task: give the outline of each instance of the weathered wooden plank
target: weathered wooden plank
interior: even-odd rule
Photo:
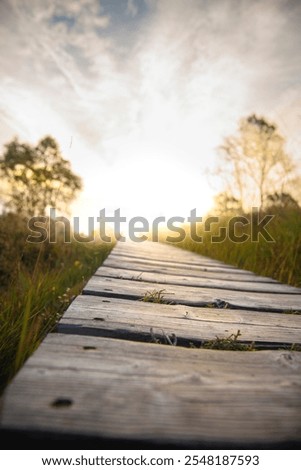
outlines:
[[[193,262],[187,262],[181,259],[179,260],[173,260],[173,261],[162,258],[161,260],[158,260],[150,258],[144,258],[141,256],[121,255],[117,252],[114,249],[109,256],[109,258],[112,258],[121,262],[134,262],[132,261],[160,266],[163,265],[163,266],[178,267],[178,268],[185,267],[207,270],[214,272],[227,272],[229,273],[234,272],[242,274],[250,274],[250,271],[242,270],[229,265],[214,264],[214,263],[203,264],[201,261]]]
[[[271,283],[262,283],[256,282],[256,278],[252,281],[246,282],[223,280],[219,280],[207,278],[197,278],[186,275],[181,275],[179,270],[177,276],[169,274],[142,272],[138,273],[136,271],[129,269],[121,269],[104,266],[96,272],[96,275],[104,277],[131,280],[133,279],[146,282],[196,287],[205,288],[230,289],[234,291],[255,292],[269,293],[296,294],[301,295],[301,289],[283,284]]]
[[[138,253],[141,256],[145,255],[148,256],[160,256],[177,258],[178,256],[193,260],[193,259],[201,257],[198,253],[197,253],[183,249],[171,244],[162,243],[147,241],[140,243],[128,241],[124,242],[120,242],[114,247],[119,253],[134,254]],[[203,259],[209,262],[215,262],[215,260],[206,256],[200,255]]]
[[[6,429],[12,429],[77,434],[107,438],[150,440],[151,441],[201,446],[207,443],[221,443],[250,445],[257,443],[269,445],[301,440],[301,353],[277,351],[249,352],[231,352],[201,350],[80,336],[53,334],[48,336],[40,348],[28,361],[6,392],[2,416],[2,426]]]
[[[120,269],[130,269],[139,273],[143,272],[147,272],[165,274],[171,274],[175,276],[179,275],[200,278],[246,282],[254,281],[258,282],[272,284],[270,283],[278,284],[280,283],[271,278],[259,276],[252,273],[243,272],[243,274],[239,271],[233,270],[229,272],[229,270],[224,271],[208,269],[201,267],[203,266],[190,268],[181,265],[181,267],[167,266],[163,262],[159,264],[154,263],[144,262],[137,260],[124,261],[117,257],[109,256],[105,261],[100,269],[104,267],[114,267]]]
[[[296,315],[281,315],[274,313],[289,309],[301,311],[301,297],[298,290],[212,260],[165,245],[147,244],[141,249],[139,244],[124,245],[118,244],[106,263],[88,283],[84,292],[94,295],[79,296],[68,309],[58,327],[59,334],[50,335],[22,370],[6,392],[1,424],[8,429],[77,434],[106,438],[150,440],[154,442],[185,443],[200,445],[209,442],[265,444],[301,440],[301,410],[300,387],[301,354],[296,352],[274,351],[256,353],[213,351],[131,342],[131,338],[151,341],[150,328],[157,337],[169,337],[173,334],[186,344],[229,335],[239,329],[242,334],[241,340],[268,344],[301,343],[301,317]],[[169,305],[137,302],[117,298],[122,296],[138,300],[146,291],[163,289],[165,299],[185,305]],[[225,307],[225,302],[235,308],[197,308],[196,305]],[[108,339],[103,336],[126,339]]]
[[[131,250],[127,249],[127,245],[122,249],[118,243],[114,250],[115,254],[121,257],[129,257],[142,259],[146,261],[149,260],[161,261],[178,262],[191,264],[226,267],[233,268],[233,266],[225,264],[224,262],[216,260],[197,254],[167,245],[164,246],[162,251],[156,251],[156,249],[151,249],[151,247],[146,251],[140,250],[139,247]]]
[[[65,333],[88,334],[98,336],[112,336],[122,338],[141,338],[151,343],[152,337],[150,331],[152,327],[155,335],[164,340],[164,334],[169,336],[175,334],[179,342],[183,340],[187,343],[191,342],[197,344],[202,341],[213,339],[217,336],[226,337],[240,330],[242,341],[279,344],[284,343],[301,343],[301,315],[280,315],[276,313],[268,313],[223,309],[197,308],[175,305],[169,305],[130,301],[123,299],[108,299],[104,297],[87,296],[83,295],[77,297],[65,313],[58,326],[58,332]]]
[[[162,290],[166,301],[184,305],[205,306],[209,304],[215,305],[218,307],[224,307],[226,302],[230,308],[244,308],[254,310],[266,310],[274,312],[281,312],[289,310],[301,311],[301,295],[295,294],[275,294],[233,291],[232,290],[208,288],[201,288],[186,286],[169,286],[159,283],[149,283],[141,281],[109,278],[105,278],[94,275],[89,281],[85,287],[82,293],[95,295],[100,294],[115,297],[134,299],[142,298],[146,292],[154,290],[158,291]]]
[[[169,261],[177,261],[185,263],[193,263],[205,265],[217,265],[217,266],[233,268],[234,267],[221,261],[190,251],[178,247],[171,244],[148,242],[141,243],[127,242],[123,243],[119,243],[115,246],[114,251],[117,254],[121,256],[127,256],[143,258],[145,260],[155,260],[160,261],[164,260]]]

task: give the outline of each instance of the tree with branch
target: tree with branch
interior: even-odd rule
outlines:
[[[24,216],[29,217],[36,215],[44,215],[47,207],[63,208],[74,199],[82,187],[81,178],[72,172],[70,162],[63,157],[57,143],[53,137],[46,136],[37,143],[36,147],[26,143],[20,143],[16,138],[5,146],[5,151],[0,161],[0,168],[1,176],[7,189],[4,197],[6,206],[14,212]]]
[[[263,208],[268,195],[272,193],[285,193],[289,192],[290,186],[295,176],[296,166],[291,157],[286,153],[285,146],[285,141],[279,132],[275,124],[269,123],[264,117],[258,117],[254,114],[241,120],[237,135],[226,137],[220,148],[222,156],[222,164],[219,170],[219,174],[228,182],[226,190],[231,192],[232,196],[241,201],[241,207],[247,207],[255,204],[261,209]]]

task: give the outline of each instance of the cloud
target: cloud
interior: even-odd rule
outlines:
[[[299,1],[273,0],[242,1],[226,0],[159,0],[122,0],[114,2],[107,0],[44,0],[1,0],[0,5],[0,42],[5,45],[0,56],[0,118],[3,124],[0,134],[0,143],[7,142],[16,132],[24,139],[39,139],[43,133],[53,133],[68,152],[71,135],[74,142],[69,156],[86,181],[85,199],[92,200],[97,187],[97,200],[110,200],[110,205],[126,200],[126,178],[135,184],[125,168],[137,168],[136,180],[144,178],[145,192],[151,194],[154,181],[145,178],[143,167],[148,168],[162,160],[163,179],[173,178],[174,184],[189,193],[189,179],[194,181],[194,175],[199,175],[200,185],[210,194],[202,172],[215,161],[215,148],[225,135],[234,132],[239,118],[252,112],[258,112],[279,123],[288,138],[290,147],[297,157],[300,129],[300,86],[301,66],[299,56],[301,45],[301,5]],[[115,196],[109,195],[113,174],[122,190],[114,190]],[[102,185],[97,180],[99,171],[103,174]],[[183,177],[183,161],[188,173]],[[191,192],[190,205],[196,196]],[[173,166],[179,170],[169,173]]]
[[[136,16],[138,12],[138,8],[134,0],[128,0],[127,5],[127,10],[128,14],[134,17]]]

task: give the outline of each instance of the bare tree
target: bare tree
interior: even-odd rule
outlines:
[[[254,114],[241,120],[237,135],[226,137],[220,148],[222,156],[222,164],[219,173],[223,175],[223,179],[227,181],[227,191],[230,187],[233,197],[241,201],[241,205],[245,207],[250,205],[250,203],[255,204],[262,208],[268,195],[277,191],[281,193],[289,192],[289,186],[295,176],[296,166],[291,157],[285,152],[285,141],[278,131],[276,125],[270,123],[265,119]]]

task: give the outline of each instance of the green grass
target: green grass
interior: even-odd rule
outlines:
[[[254,344],[247,345],[242,343],[237,340],[241,335],[240,329],[237,332],[232,334],[227,337],[223,337],[221,338],[217,336],[214,340],[209,340],[202,343],[201,348],[206,349],[224,350],[241,351],[254,351]]]
[[[165,290],[166,289],[160,289],[162,290],[158,290],[146,291],[145,293],[141,299],[139,299],[140,301],[154,303],[169,304],[172,302],[167,301],[164,296]]]
[[[110,252],[112,245],[96,242],[86,244],[74,242],[70,244],[63,243],[34,245],[26,243],[27,228],[16,216],[0,216],[0,223],[0,371],[0,390],[4,389],[8,382],[37,347],[45,336],[54,326],[74,297],[80,293],[85,283]]]
[[[268,242],[260,235],[258,241],[251,241],[250,239],[242,243],[238,243],[230,240],[228,235],[225,240],[219,243],[213,243],[211,239],[212,235],[218,235],[219,231],[222,226],[227,226],[230,218],[224,218],[218,223],[211,224],[211,232],[204,232],[204,225],[199,225],[197,231],[198,235],[203,237],[203,242],[192,241],[189,225],[186,228],[186,235],[185,240],[173,244],[185,249],[228,263],[242,269],[250,270],[260,275],[271,277],[281,282],[300,287],[301,285],[301,211],[297,209],[283,210],[274,211],[274,219],[265,227],[276,242]],[[241,235],[243,230],[250,235],[250,225],[243,227],[236,226],[236,234]],[[160,237],[163,242],[166,237],[166,233]],[[250,215],[245,216],[250,220]],[[169,234],[175,238],[175,234]]]

